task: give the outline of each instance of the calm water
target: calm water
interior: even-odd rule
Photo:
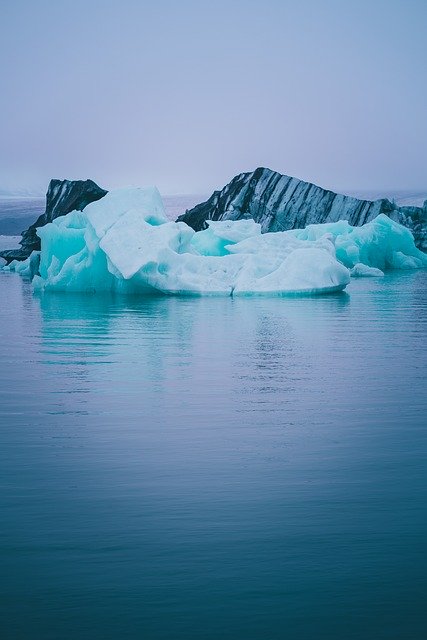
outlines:
[[[2,638],[15,639],[269,640],[425,639],[427,635],[427,532],[426,333],[427,273],[419,271],[351,282],[348,294],[302,299],[117,298],[106,296],[47,294],[38,298],[16,274],[0,273],[0,430],[2,580],[0,591]]]

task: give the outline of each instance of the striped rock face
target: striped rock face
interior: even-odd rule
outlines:
[[[207,201],[198,205],[178,218],[197,231],[207,228],[207,220],[232,220],[251,219],[260,224],[263,233],[303,228],[310,224],[319,224],[347,220],[353,226],[360,226],[372,220],[382,213],[411,230],[414,236],[416,245],[423,250],[427,250],[427,200],[422,207],[408,206],[400,207],[386,199],[371,201],[338,194],[309,183],[263,168],[259,168],[252,172],[238,175],[220,191],[216,191]]]
[[[107,192],[91,180],[80,180],[76,181],[51,179],[46,196],[46,210],[27,230],[22,233],[21,247],[17,249],[2,251],[0,255],[9,263],[14,260],[26,260],[32,252],[40,250],[40,239],[37,234],[36,229],[44,226],[59,217],[65,215],[74,210],[82,211],[89,203],[96,201],[103,197]]]

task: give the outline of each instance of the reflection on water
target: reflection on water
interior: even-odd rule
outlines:
[[[3,526],[0,534],[4,569],[1,594],[5,638],[120,638],[169,639],[424,638],[425,541],[426,529],[425,437],[426,272],[414,272],[352,282],[347,293],[316,298],[288,299],[145,298],[56,294],[35,295],[15,274],[1,274],[0,410]]]

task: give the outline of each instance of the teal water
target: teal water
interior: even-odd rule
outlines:
[[[30,286],[14,274],[0,273],[0,358],[1,578],[0,597],[2,638],[191,640],[420,639],[427,638],[427,535],[426,334],[427,273],[419,271],[351,282],[347,293],[315,298],[291,299],[128,298],[64,294],[33,296]]]

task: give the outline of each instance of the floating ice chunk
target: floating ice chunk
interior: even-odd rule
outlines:
[[[353,277],[373,277],[384,276],[384,272],[374,267],[370,267],[361,263],[356,263],[352,269],[350,269],[350,275]]]
[[[333,243],[326,237],[314,242],[306,242],[281,234],[270,234],[270,249],[265,251],[266,238],[260,234],[260,226],[247,220],[243,223],[221,222],[215,223],[211,240],[236,244],[226,245],[236,253],[225,250],[225,255],[218,256],[216,247],[212,245],[212,255],[204,255],[196,251],[199,244],[193,242],[196,233],[184,223],[167,222],[155,225],[151,224],[134,209],[122,210],[120,216],[110,216],[109,225],[106,231],[98,224],[98,234],[90,222],[93,217],[84,213],[59,218],[42,229],[42,258],[39,279],[34,280],[37,288],[91,291],[105,289],[132,292],[157,292],[202,295],[244,295],[265,293],[276,295],[298,292],[312,293],[343,289],[349,281],[349,272],[335,258]]]
[[[261,234],[260,226],[251,220],[211,222],[207,230],[196,233],[184,223],[169,222],[166,218],[158,191],[154,188],[111,191],[101,199],[87,206],[83,212],[74,212],[56,219],[38,230],[41,242],[39,274],[33,280],[35,288],[74,291],[116,291],[126,293],[158,293],[202,295],[276,295],[325,293],[344,289],[352,275],[381,275],[384,268],[413,268],[427,265],[427,255],[416,249],[410,232],[385,216],[381,216],[360,228],[353,228],[345,221],[321,225],[313,225],[301,230]],[[20,268],[24,272],[29,266],[24,264]]]
[[[23,277],[32,280],[38,270],[40,261],[40,251],[33,251],[27,259],[23,261],[14,260],[9,263],[9,265],[3,267],[3,271],[13,271],[20,274]]]

